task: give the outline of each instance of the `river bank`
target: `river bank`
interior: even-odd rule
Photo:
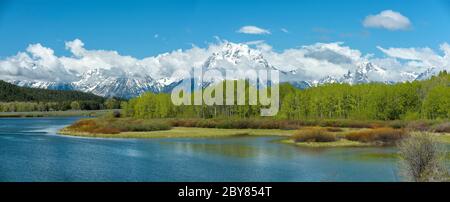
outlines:
[[[140,139],[120,138],[75,138],[63,135],[57,135],[56,131],[77,121],[79,117],[45,117],[41,118],[22,118],[0,119],[0,144],[3,151],[0,155],[0,161],[9,163],[0,164],[2,175],[0,181],[29,182],[81,182],[91,181],[114,182],[160,182],[197,181],[214,182],[226,181],[249,182],[295,182],[346,181],[378,181],[389,182],[400,180],[396,174],[397,162],[396,158],[378,158],[378,156],[391,156],[398,151],[392,147],[354,147],[322,149],[318,148],[305,148],[276,142],[286,136],[221,136],[221,138],[144,138]]]
[[[109,134],[93,133],[73,131],[69,129],[65,128],[59,131],[59,134],[73,136],[89,137],[112,138],[195,138],[202,137],[212,138],[219,137],[242,136],[279,136],[288,137],[293,134],[294,130],[267,129],[228,129],[206,128],[180,127],[175,127],[168,130],[153,131],[139,132],[123,132],[116,134]]]
[[[79,116],[94,117],[102,116],[112,112],[114,110],[70,110],[68,111],[47,111],[39,112],[41,111],[29,112],[0,112],[0,118],[25,118],[30,117],[28,118],[37,117],[75,117]]]
[[[397,129],[384,126],[370,128],[360,127],[359,123],[356,128],[340,127],[310,126],[305,126],[291,125],[287,128],[283,125],[272,122],[270,126],[267,121],[244,120],[245,125],[241,124],[237,121],[223,123],[212,120],[197,121],[187,120],[167,120],[163,119],[147,120],[124,118],[95,118],[93,119],[83,119],[74,123],[71,125],[60,130],[59,134],[63,135],[84,137],[103,138],[134,138],[138,139],[161,138],[214,138],[238,136],[276,136],[285,137],[278,142],[303,147],[362,147],[375,146],[396,145],[398,141],[408,136],[408,133],[415,131],[402,128]],[[447,133],[433,133],[440,142],[450,144],[450,135]],[[245,127],[243,128],[233,128],[235,127]]]

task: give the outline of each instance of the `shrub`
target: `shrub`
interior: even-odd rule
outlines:
[[[141,131],[147,131],[168,130],[171,128],[170,124],[165,121],[157,120],[129,119],[131,118],[98,118],[96,119],[86,119],[80,120],[68,127],[69,130],[92,133],[109,134],[117,134],[121,132],[127,132],[132,131],[136,132]]]
[[[98,128],[94,128],[94,129],[90,131],[86,131],[88,132],[96,134],[118,134],[123,131],[121,131],[121,130],[117,128],[104,127],[100,127]]]
[[[432,122],[428,121],[421,120],[417,121],[413,121],[409,123],[408,124],[406,127],[408,130],[413,131],[419,131],[423,132],[425,131],[429,131],[432,125]]]
[[[374,129],[369,129],[351,132],[345,135],[345,138],[352,141],[357,141],[367,143],[373,143],[392,144],[406,137],[407,133],[403,129],[381,128],[378,128]]]
[[[405,121],[399,120],[396,120],[389,122],[388,126],[394,128],[394,129],[405,128],[407,126],[407,122]]]
[[[76,122],[70,126],[69,125],[68,129],[73,130],[84,132],[88,132],[93,130],[98,127],[98,126],[97,122],[93,119],[83,119]]]
[[[335,135],[326,131],[326,130],[318,128],[313,128],[309,129],[306,129],[297,131],[291,138],[296,142],[332,142],[337,141],[337,139]]]
[[[293,121],[276,120],[268,119],[175,119],[170,121],[171,125],[175,127],[192,127],[211,128],[234,129],[249,129],[247,128],[256,129],[297,129],[300,127]]]
[[[350,120],[326,120],[321,122],[317,124],[324,127],[337,127],[356,128],[374,128],[379,127],[383,125],[381,122],[372,121],[368,121]]]
[[[434,181],[448,181],[449,177],[445,162],[445,156],[446,152],[444,147],[442,147],[429,133],[413,133],[410,137],[404,140],[399,146],[399,152],[401,159],[401,174],[409,181],[421,182]]]
[[[450,133],[450,122],[443,122],[445,123],[438,124],[432,127],[434,128],[432,129],[434,132],[441,133]]]
[[[298,129],[302,126],[318,126],[334,128],[344,127],[351,128],[372,128],[383,127],[386,123],[379,121],[369,121],[347,120],[292,120],[260,119],[256,118],[252,119],[224,119],[217,118],[213,119],[174,119],[170,121],[171,125],[175,127],[193,127],[212,128],[235,129],[245,129],[249,128],[254,129],[288,129],[286,130]],[[333,132],[342,132],[340,131],[330,131]]]
[[[117,110],[113,111],[112,114],[113,118],[120,118],[121,116],[121,112]]]
[[[332,127],[326,127],[328,128],[324,128],[329,132],[341,132],[344,130],[342,128]]]

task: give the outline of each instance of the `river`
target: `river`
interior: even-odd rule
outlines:
[[[32,182],[37,181],[61,181],[65,182],[80,181],[98,181],[102,182],[117,181],[150,181],[154,182],[197,181],[207,182],[212,181],[251,181],[276,182],[294,181],[298,182],[309,181],[396,181],[400,180],[397,173],[398,166],[394,148],[336,148],[320,149],[304,148],[278,143],[276,137],[186,138],[160,139],[109,139],[73,137],[57,135],[57,130],[76,121],[80,117],[70,117],[66,118],[57,117],[53,118],[0,118],[0,181]]]

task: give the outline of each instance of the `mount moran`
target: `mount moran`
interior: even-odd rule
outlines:
[[[315,78],[305,79],[303,75],[306,70],[301,67],[285,67],[272,65],[264,56],[264,52],[247,44],[224,42],[197,67],[206,70],[214,69],[224,73],[227,70],[235,71],[238,70],[245,70],[251,68],[257,70],[280,70],[280,82],[286,82],[290,83],[296,87],[302,89],[329,83],[343,83],[354,84],[374,82],[392,83],[426,79],[438,73],[440,69],[433,67],[424,67],[424,72],[416,72],[410,71],[400,72],[400,76],[395,80],[390,79],[389,73],[385,68],[378,66],[367,60],[352,61],[347,73],[340,75],[329,75],[319,78]],[[25,78],[21,79],[8,79],[0,78],[9,82],[20,86],[38,88],[62,90],[75,90],[92,93],[101,96],[110,97],[133,98],[147,91],[156,92],[169,92],[175,87],[181,83],[183,76],[162,76],[155,78],[145,71],[139,69],[143,67],[136,67],[133,71],[117,66],[106,68],[93,67],[81,73],[69,72],[72,81],[68,82],[60,81],[50,81],[35,79],[29,79]],[[50,70],[37,63],[30,61],[27,66],[30,72],[44,71],[48,71],[47,74],[52,74],[54,70]]]

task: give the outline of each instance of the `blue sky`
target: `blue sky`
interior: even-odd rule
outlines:
[[[80,1],[16,0],[11,1],[0,0],[0,58],[5,58],[25,49],[29,44],[40,43],[55,50],[55,55],[70,55],[69,51],[64,49],[64,42],[77,38],[82,39],[88,49],[98,49],[115,50],[124,55],[129,55],[140,58],[181,48],[186,50],[194,44],[203,47],[216,40],[215,36],[234,42],[243,42],[263,39],[277,51],[320,42],[330,42],[341,41],[351,47],[366,53],[383,54],[375,47],[428,47],[437,50],[442,42],[450,42],[450,2],[434,0],[372,0],[327,0],[294,1],[250,0],[196,0],[132,1],[112,1],[100,0]],[[411,24],[407,29],[393,30],[362,26],[367,15],[375,15],[384,10],[393,10],[408,18]],[[272,34],[254,35],[236,32],[245,25],[252,25],[268,30]],[[288,33],[282,32],[284,28]]]

